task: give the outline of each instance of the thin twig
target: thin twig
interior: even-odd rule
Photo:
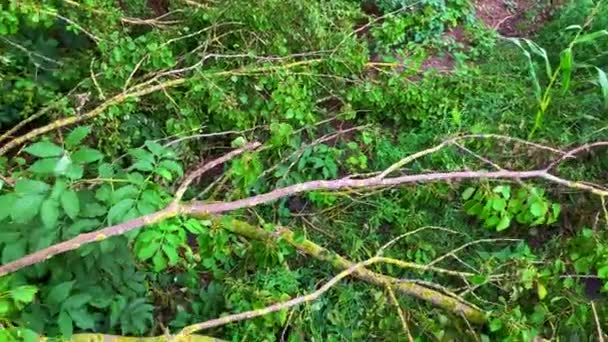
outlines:
[[[474,245],[482,243],[506,242],[518,242],[522,241],[521,239],[499,238],[497,239],[481,239],[469,242],[441,256],[426,264],[426,266],[432,266],[443,260],[448,257],[454,255],[460,251]]]
[[[381,261],[376,256],[363,262],[358,263],[341,272],[327,282],[317,290],[304,296],[300,296],[284,302],[274,304],[261,309],[253,310],[237,314],[230,315],[191,325],[184,328],[174,337],[179,338],[189,335],[195,332],[216,327],[225,325],[231,323],[266,315],[274,312],[286,309],[305,303],[313,301],[317,299],[326,292],[342,280],[361,268]]]
[[[605,341],[603,332],[601,326],[599,316],[598,316],[594,301],[591,301],[591,306],[595,321],[597,329],[598,337],[598,342],[603,342]]]
[[[259,142],[252,142],[239,149],[236,149],[208,163],[204,164],[186,176],[184,180],[175,193],[174,198],[174,202],[177,203],[181,200],[183,196],[194,179],[198,178],[204,173],[212,169],[217,166],[222,164],[231,159],[247,151],[253,150],[261,145]]]
[[[412,336],[404,313],[390,285],[387,285],[386,288],[389,295],[389,298],[392,303],[396,308],[403,328],[404,332],[407,336],[409,342],[414,342],[413,336]]]

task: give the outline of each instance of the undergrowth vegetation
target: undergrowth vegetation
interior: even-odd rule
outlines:
[[[95,338],[119,335],[181,340],[272,341],[530,341],[535,339],[598,341],[608,339],[608,208],[605,204],[608,125],[608,2],[592,0],[572,1],[547,10],[552,15],[533,36],[504,38],[476,16],[476,1],[404,0],[255,1],[11,0],[0,4],[0,282],[0,341]],[[552,5],[539,1],[530,4],[544,9]]]

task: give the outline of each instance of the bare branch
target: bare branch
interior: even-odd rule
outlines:
[[[588,152],[592,149],[598,147],[603,147],[608,146],[608,141],[601,141],[593,143],[585,144],[581,146],[575,148],[569,151],[564,154],[558,159],[554,161],[546,167],[546,171],[550,171],[565,160],[571,158],[572,158],[576,155],[584,152]]]

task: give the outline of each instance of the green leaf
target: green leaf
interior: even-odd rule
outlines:
[[[608,279],[608,265],[604,265],[597,270],[597,274],[599,278],[604,279]]]
[[[560,53],[560,68],[562,72],[562,94],[566,93],[570,86],[571,76],[573,63],[572,48],[567,48]]]
[[[485,277],[487,276],[480,274],[479,274],[472,276],[470,279],[471,283],[475,285],[479,285],[484,284],[488,281],[488,277]]]
[[[234,148],[239,148],[245,146],[245,145],[247,142],[247,140],[243,137],[236,137],[231,143],[231,147]]]
[[[28,169],[30,171],[37,174],[50,174],[54,173],[57,165],[60,160],[59,158],[44,158],[46,159],[42,159],[38,160],[31,165]]]
[[[59,204],[55,199],[47,198],[42,204],[40,210],[41,219],[43,223],[46,228],[51,228],[56,227],[59,216]]]
[[[89,232],[100,226],[101,222],[95,219],[82,219],[75,222],[71,225],[65,230],[65,234],[69,237],[73,237],[81,233],[85,232]]]
[[[103,159],[103,154],[98,150],[86,147],[81,148],[71,155],[73,162],[79,164],[84,164],[94,162]]]
[[[108,212],[107,218],[110,225],[115,224],[122,220],[128,211],[134,206],[135,200],[130,198],[127,198],[122,200],[110,208]]]
[[[493,192],[502,194],[503,198],[507,200],[510,199],[511,195],[511,187],[507,185],[498,185],[500,186],[496,186],[493,190]]]
[[[7,263],[14,260],[18,259],[26,254],[26,240],[21,240],[10,244],[3,249],[2,254],[2,263]]]
[[[112,193],[111,198],[114,203],[126,198],[136,198],[139,194],[139,189],[133,185],[127,185],[118,189]]]
[[[67,281],[54,286],[50,291],[45,301],[49,304],[58,306],[62,304],[68,297],[73,286],[76,281]]]
[[[25,179],[21,179],[16,182],[15,187],[15,192],[21,195],[30,194],[38,194],[47,192],[50,188],[50,186],[44,182],[33,180]]]
[[[138,258],[142,261],[148,260],[156,254],[160,246],[160,242],[157,240],[153,240],[146,243],[141,243],[137,246],[141,248],[139,248],[135,251]]]
[[[69,170],[71,165],[72,165],[72,161],[70,157],[67,155],[63,155],[56,164],[55,166],[54,173],[57,175],[65,175],[68,171]]]
[[[13,193],[11,193],[4,195],[0,196],[0,221],[1,221],[10,215],[17,200],[17,196]]]
[[[464,200],[468,200],[474,193],[476,189],[474,187],[470,187],[466,189],[465,190],[462,194],[462,199]]]
[[[489,325],[490,331],[495,332],[501,330],[501,329],[503,325],[502,320],[501,320],[497,318],[491,320]]]
[[[71,131],[68,135],[64,140],[66,147],[71,148],[77,146],[89,133],[91,129],[90,126],[80,126]]]
[[[29,285],[24,285],[10,290],[10,295],[13,300],[23,303],[29,303],[33,301],[35,295],[38,291],[37,287]]]
[[[173,160],[163,160],[159,163],[159,167],[162,167],[170,171],[175,174],[179,177],[183,176],[183,170],[181,164]]]
[[[73,323],[71,318],[67,312],[65,311],[61,311],[59,315],[57,323],[59,328],[59,330],[63,338],[70,339],[73,333]]]
[[[87,309],[83,307],[76,309],[69,309],[69,313],[75,325],[82,329],[88,330],[94,328],[95,324],[95,320],[93,314],[89,313]]]
[[[25,152],[34,156],[43,158],[50,157],[60,157],[63,153],[63,149],[59,146],[58,146],[53,143],[46,141],[43,141],[36,143],[25,148]]]
[[[39,214],[40,206],[41,206],[46,196],[39,194],[30,194],[17,199],[15,203],[14,207],[11,213],[11,217],[18,223],[26,223],[30,221]]]
[[[69,178],[73,180],[77,180],[82,178],[84,173],[84,170],[82,165],[72,164],[70,164],[67,168],[64,174]]]
[[[538,201],[537,202],[533,202],[530,206],[530,213],[531,213],[536,217],[542,217],[546,214],[547,210],[547,207],[544,202]]]
[[[169,260],[169,265],[173,266],[174,265],[178,263],[179,259],[179,257],[177,252],[177,248],[174,246],[166,244],[163,244],[161,248]]]
[[[132,156],[137,161],[145,161],[151,164],[154,164],[155,160],[154,155],[140,148],[136,148],[138,149],[132,149],[128,151],[128,154]]]
[[[546,288],[542,283],[538,282],[537,283],[537,294],[539,299],[542,300],[547,296],[548,292]]]
[[[497,224],[496,229],[497,231],[501,231],[504,230],[510,226],[511,221],[511,217],[509,215],[506,215],[502,216],[499,223]]]
[[[146,141],[145,144],[146,147],[155,155],[160,157],[164,155],[166,153],[166,149],[161,145],[156,142],[152,141]]]
[[[112,164],[106,163],[104,163],[99,166],[98,171],[99,177],[104,178],[112,178],[114,175],[114,168]]]
[[[72,219],[76,218],[80,210],[80,204],[79,199],[75,191],[71,190],[64,191],[60,198],[61,204],[66,214]]]
[[[133,168],[140,171],[149,172],[154,171],[154,165],[150,162],[142,160],[140,160],[138,161],[132,165]]]
[[[497,211],[503,211],[506,207],[507,202],[506,201],[505,199],[496,197],[492,199],[492,208]]]
[[[166,179],[170,181],[173,180],[173,177],[170,171],[164,168],[160,168],[160,167],[155,169],[155,173]]]
[[[85,293],[78,293],[80,294],[73,295],[66,299],[62,304],[62,309],[69,309],[82,307],[92,299],[92,295]]]
[[[608,30],[602,30],[591,33],[582,35],[580,35],[574,42],[574,44],[587,43],[602,37],[608,37]]]
[[[13,302],[7,299],[0,298],[0,316],[2,317],[6,317],[10,312],[14,310],[14,307]]]
[[[152,257],[152,262],[154,266],[154,271],[159,272],[167,268],[167,261],[163,255],[163,253],[157,253]]]

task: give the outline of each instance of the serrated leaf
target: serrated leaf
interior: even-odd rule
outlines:
[[[139,189],[133,185],[127,185],[118,189],[112,193],[111,198],[112,198],[112,202],[117,202],[123,199],[128,198],[136,198],[139,194]]]
[[[71,219],[75,219],[77,217],[80,210],[80,204],[79,199],[75,191],[71,190],[64,191],[60,198],[61,204],[65,212]]]
[[[132,156],[137,161],[145,161],[152,164],[156,161],[153,154],[146,151],[140,148],[135,148],[137,149],[132,149],[128,151],[128,154]]]
[[[94,162],[99,160],[103,158],[103,154],[98,150],[86,147],[82,147],[71,155],[72,160],[74,163],[83,164]]]
[[[65,309],[69,309],[82,307],[92,299],[92,295],[85,293],[81,293],[70,296],[62,303],[62,308]]]
[[[37,287],[29,285],[21,286],[10,290],[10,295],[13,300],[23,303],[29,303],[33,301],[35,295],[38,291]]]
[[[152,261],[153,267],[156,272],[159,272],[167,268],[167,260],[164,256],[163,253],[157,253],[153,256]]]
[[[70,132],[64,141],[67,147],[69,148],[77,146],[89,133],[91,128],[89,127],[91,126],[79,126]]]
[[[58,158],[45,158],[35,161],[28,169],[29,171],[38,174],[50,174],[54,173],[57,165],[60,159]]]
[[[114,175],[114,168],[112,164],[104,163],[100,165],[98,169],[98,174],[100,178],[112,178]]]
[[[46,141],[42,141],[31,145],[24,149],[27,153],[34,156],[43,158],[52,157],[60,157],[63,153],[63,149],[55,144],[51,142]]]
[[[140,160],[138,161],[132,165],[133,168],[137,170],[146,172],[150,172],[154,170],[154,165],[150,162],[142,160]]]
[[[14,260],[18,259],[26,254],[26,245],[27,245],[25,240],[21,240],[10,244],[5,247],[2,251],[2,263],[7,263]]]
[[[93,315],[90,314],[86,308],[81,307],[77,309],[72,309],[68,310],[69,313],[72,320],[76,326],[82,329],[88,330],[94,328],[95,324],[95,320]]]
[[[17,196],[12,193],[11,193],[4,195],[0,196],[0,221],[1,221],[10,215],[17,200]]]
[[[155,155],[160,157],[164,155],[166,153],[166,149],[161,145],[156,142],[152,141],[146,141],[145,144],[146,147]]]
[[[125,307],[126,307],[127,303],[126,298],[121,295],[119,295],[115,297],[110,306],[110,324],[111,326],[115,326],[118,322]]]
[[[45,196],[41,194],[29,194],[31,195],[26,195],[17,199],[11,212],[11,216],[16,222],[21,223],[26,223],[30,221],[37,216],[40,210],[41,205],[44,200]]]
[[[135,252],[137,256],[141,261],[145,261],[153,257],[157,252],[160,246],[160,244],[158,240],[151,240],[145,243],[140,243],[139,242],[138,247]]]
[[[82,219],[75,222],[66,229],[65,233],[68,237],[72,237],[84,232],[89,232],[100,226],[101,222],[99,220],[91,219]]]
[[[170,171],[175,174],[179,177],[183,176],[183,170],[181,164],[173,160],[162,160],[159,164],[159,166],[164,168]]]
[[[109,209],[107,217],[108,221],[110,225],[115,224],[122,220],[129,210],[134,206],[135,200],[130,198],[127,198],[120,201]]]
[[[55,199],[47,198],[42,204],[40,209],[40,213],[41,219],[43,223],[46,228],[52,228],[56,226],[58,221],[59,215],[59,204]]]
[[[160,167],[155,169],[155,173],[166,179],[170,181],[173,180],[173,177],[170,171],[164,168],[160,168]]]
[[[77,180],[82,178],[84,173],[83,165],[71,164],[66,168],[64,175],[69,178],[73,180]]]
[[[16,182],[15,187],[15,192],[21,195],[30,194],[40,194],[46,192],[50,189],[49,185],[43,182],[34,180],[26,179],[21,179]]]
[[[70,157],[67,155],[63,155],[58,161],[55,166],[54,173],[57,175],[65,175],[68,171],[71,165],[72,165],[72,161]]]
[[[179,255],[178,255],[176,246],[169,245],[167,244],[163,244],[161,248],[165,254],[168,258],[169,262],[169,265],[172,266],[178,263],[179,259]]]
[[[67,281],[54,286],[50,291],[45,301],[49,304],[58,306],[64,302],[68,297],[70,293],[75,282],[73,281]]]

